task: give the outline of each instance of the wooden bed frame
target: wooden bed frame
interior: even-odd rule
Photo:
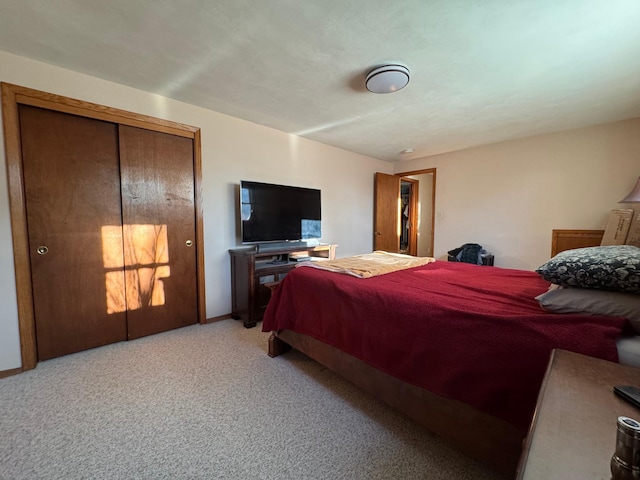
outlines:
[[[379,400],[384,402],[444,439],[462,452],[510,478],[515,477],[526,433],[505,421],[480,411],[464,403],[436,395],[424,389],[402,381],[371,366],[358,359],[313,338],[287,330],[271,333],[269,340],[269,356],[274,357],[294,348],[333,371]],[[604,230],[552,230],[552,256],[563,250],[600,245]]]
[[[333,347],[307,336],[288,330],[283,330],[276,333],[272,332],[269,342],[269,356],[274,357],[283,353],[292,347],[333,371],[379,400],[389,405],[447,441],[462,452],[510,478],[514,478],[526,432],[521,430],[502,420],[477,410],[464,403],[438,396],[422,388],[406,383],[371,366]]]

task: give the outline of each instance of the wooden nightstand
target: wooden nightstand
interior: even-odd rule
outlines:
[[[617,416],[627,416],[640,421],[640,410],[619,398],[613,392],[613,385],[640,385],[640,369],[614,363],[562,350],[554,350],[539,395],[536,410],[529,433],[526,439],[518,471],[517,479],[530,480],[567,479],[611,479],[610,460],[615,450]]]

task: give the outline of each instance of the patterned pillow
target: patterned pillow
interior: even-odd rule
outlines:
[[[536,270],[544,279],[552,283],[569,287],[589,288],[632,293],[640,293],[640,247],[622,245],[620,246],[608,246],[592,247],[569,250],[561,252]]]

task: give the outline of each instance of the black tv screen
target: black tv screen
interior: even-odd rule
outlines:
[[[240,206],[242,243],[261,243],[283,241],[297,241],[307,239],[317,239],[321,237],[321,195],[320,190],[300,187],[271,184],[243,180],[240,185]]]

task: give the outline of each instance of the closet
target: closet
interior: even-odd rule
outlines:
[[[200,220],[197,205],[196,143],[193,137],[171,134],[170,128],[146,129],[143,121],[117,122],[117,115],[98,115],[106,120],[34,106],[32,102],[16,103],[22,175],[25,221],[32,303],[33,332],[24,314],[20,319],[22,348],[34,342],[38,361],[124,340],[137,338],[196,323],[202,319],[201,277]],[[16,270],[19,296],[25,297],[25,282],[20,283],[18,258]],[[27,368],[34,368],[30,364],[27,350]]]
[[[418,192],[418,182],[410,179],[401,178],[400,183],[400,240],[399,253],[414,255],[414,257],[417,253],[417,223],[415,219],[417,218]]]

